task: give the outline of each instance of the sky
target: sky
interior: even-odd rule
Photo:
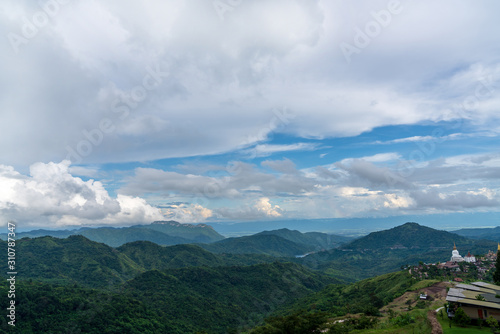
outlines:
[[[500,112],[500,4],[495,1],[401,1],[259,0],[95,1],[61,0],[21,1],[7,0],[0,3],[0,170],[0,226],[12,220],[25,227],[64,228],[83,226],[124,226],[171,219],[186,223],[329,218],[376,218],[407,215],[466,214],[498,212],[500,201]]]

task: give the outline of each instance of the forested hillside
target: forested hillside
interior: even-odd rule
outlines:
[[[68,328],[85,333],[191,333],[204,330],[208,333],[224,333],[228,330],[248,326],[253,326],[271,312],[313,292],[318,291],[326,285],[335,281],[326,276],[312,272],[299,265],[288,263],[274,263],[249,266],[209,267],[194,267],[161,271],[154,270],[145,272],[130,281],[115,286],[111,289],[98,290],[82,287],[76,284],[56,286],[51,284],[21,280],[18,285],[17,330],[23,333],[38,333],[65,332]],[[7,295],[7,283],[4,279],[0,286],[0,293]],[[0,307],[6,310],[8,299],[4,298],[0,300]],[[4,318],[3,329],[6,324]]]
[[[276,235],[270,234],[256,234],[256,235],[233,238],[229,238],[209,244],[200,244],[200,246],[212,252],[219,253],[244,254],[260,254],[281,257],[292,257],[304,254],[316,250],[314,245],[299,244]]]
[[[444,262],[449,260],[454,243],[465,254],[469,251],[474,254],[484,254],[491,250],[496,250],[497,245],[494,241],[468,239],[449,232],[436,230],[414,223],[406,223],[406,224],[387,230],[372,233],[364,237],[357,239],[338,248],[321,252],[317,252],[306,257],[295,261],[316,270],[324,272],[334,277],[341,278],[352,282],[398,270],[403,266],[415,264],[421,261],[426,262]]]

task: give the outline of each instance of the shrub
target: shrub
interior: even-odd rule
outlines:
[[[425,301],[421,300],[420,300],[416,303],[415,308],[422,309],[423,309],[427,306],[426,305]]]
[[[415,321],[414,317],[413,317],[408,313],[404,313],[394,318],[392,321],[395,325],[400,326],[405,326],[411,323],[414,323]]]
[[[486,320],[486,322],[490,328],[491,328],[494,333],[498,327],[498,322],[494,317],[490,315]]]
[[[454,316],[453,320],[458,326],[462,327],[466,327],[466,325],[470,323],[470,317],[464,312],[462,308],[459,307],[455,312],[455,316]]]

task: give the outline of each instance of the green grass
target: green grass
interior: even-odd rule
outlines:
[[[483,326],[483,328],[480,328],[477,326],[468,325],[466,328],[459,327],[455,324],[452,324],[452,328],[449,327],[449,322],[447,317],[445,316],[443,320],[438,314],[437,320],[440,322],[443,329],[443,334],[456,334],[454,333],[463,334],[478,334],[491,333],[491,329],[487,326]]]
[[[409,313],[415,318],[415,322],[408,325],[402,327],[392,324],[388,319],[378,324],[376,328],[371,329],[355,330],[348,332],[354,334],[416,334],[414,333],[423,334],[431,334],[431,328],[427,320],[427,309],[423,310],[414,310]]]
[[[446,334],[474,334],[479,333],[477,334],[491,333],[491,331],[488,327],[484,327],[480,330],[479,327],[468,326],[465,328],[457,327],[453,327],[450,329],[449,327],[445,328],[443,328],[443,333]]]
[[[429,280],[425,280],[419,281],[412,285],[408,290],[409,291],[413,291],[431,286],[434,284],[441,282],[441,280],[431,279]]]

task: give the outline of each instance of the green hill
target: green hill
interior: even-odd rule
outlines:
[[[20,269],[18,277],[22,279],[34,279],[62,283],[76,283],[91,287],[108,287],[132,278],[139,273],[154,269],[162,270],[176,268],[205,266],[212,267],[216,266],[245,265],[251,265],[276,261],[276,258],[262,254],[214,254],[196,245],[189,244],[164,247],[148,241],[138,241],[126,244],[116,248],[90,240],[80,235],[74,235],[64,239],[51,237],[27,238],[21,239],[16,242],[16,251],[19,255],[16,264]],[[0,241],[0,248],[6,252],[8,244],[4,241]],[[4,273],[8,271],[5,263],[0,263],[0,269]]]
[[[494,228],[482,228],[466,229],[462,229],[454,231],[452,232],[457,234],[468,238],[477,239],[483,239],[495,241],[500,241],[500,226],[498,226]]]
[[[64,239],[60,239],[52,237],[41,237],[33,239],[25,238],[16,241],[16,265],[19,269],[18,278],[23,279],[29,278],[57,282],[78,282],[87,286],[106,287],[132,278],[144,270],[125,255],[113,248],[104,244],[91,241],[82,236],[74,235]],[[2,272],[8,272],[6,262],[0,264]],[[2,241],[0,245],[6,251],[7,243]]]
[[[408,223],[386,230],[371,233],[368,235],[355,240],[343,246],[344,249],[372,249],[370,250],[391,248],[394,249],[422,249],[445,248],[452,247],[454,243],[465,245],[474,244],[471,240],[453,233],[443,231],[420,225],[416,223]]]
[[[210,268],[187,268],[163,271],[149,271],[128,282],[125,287],[127,294],[139,299],[147,305],[157,305],[157,311],[164,319],[174,319],[186,325],[183,333],[191,333],[201,329],[211,333],[223,333],[229,328],[235,328],[252,325],[277,308],[285,306],[297,299],[319,290],[332,281],[328,278],[310,271],[301,266],[289,263],[273,263],[242,267],[238,266]]]
[[[182,224],[175,221],[156,221],[151,224],[147,225],[140,225],[140,227],[148,228],[152,230],[161,232],[171,236],[180,237],[190,240],[191,242],[202,243],[209,243],[221,240],[223,240],[225,237],[216,232],[212,227],[206,224]]]
[[[309,295],[297,301],[288,308],[279,312],[282,314],[290,314],[299,310],[311,310],[328,312],[331,317],[341,316],[347,313],[361,313],[374,311],[373,308],[377,309],[391,302],[392,300],[401,295],[415,282],[407,271],[398,271],[363,280],[349,285],[329,285],[320,291]]]
[[[76,230],[56,230],[36,229],[38,230],[34,230],[27,232],[16,232],[16,237],[17,239],[26,238],[35,238],[45,236],[50,236],[60,238],[66,238],[69,236],[74,234]],[[8,237],[7,233],[1,233],[0,235],[0,239],[3,240],[7,240],[7,236]]]
[[[148,241],[136,241],[138,242],[129,243],[117,248],[119,252],[126,255],[136,263],[147,270],[157,269],[178,268],[193,266],[220,266],[225,264],[218,256],[203,249],[195,245],[179,245],[167,247],[163,247]]]
[[[314,247],[310,245],[299,244],[276,235],[268,234],[259,234],[255,235],[233,238],[229,238],[210,244],[200,244],[200,246],[209,251],[216,253],[241,254],[260,254],[278,257],[293,257],[299,255],[301,255],[314,250]]]
[[[117,247],[129,242],[138,241],[150,241],[158,244],[167,246],[180,244],[197,243],[206,243],[218,241],[225,238],[219,234],[209,226],[204,224],[183,224],[173,221],[159,221],[146,225],[137,225],[129,227],[116,228],[108,227],[84,229],[74,233],[83,235],[91,240],[105,243],[113,247]]]
[[[129,242],[144,240],[167,246],[172,245],[191,243],[192,240],[177,236],[173,236],[141,226],[136,227],[118,228],[107,227],[87,229],[77,233],[93,241],[104,243],[112,247],[117,247]]]
[[[496,243],[492,241],[468,239],[449,232],[437,230],[414,223],[406,223],[406,224],[387,230],[372,233],[364,237],[355,240],[339,248],[312,254],[302,259],[293,260],[316,270],[320,270],[332,276],[352,282],[363,279],[395,271],[408,264],[417,264],[421,261],[431,263],[449,261],[454,242],[463,255],[469,251],[474,254],[483,254],[496,249]]]
[[[264,255],[252,254],[214,254],[196,245],[190,244],[163,247],[147,241],[139,241],[128,243],[116,249],[128,257],[146,270],[151,270],[155,269],[162,270],[172,268],[179,268],[199,266],[205,266],[212,267],[217,266],[240,265],[251,265],[261,263],[268,263],[276,261],[276,258]]]
[[[285,228],[276,230],[268,231],[263,231],[254,235],[275,235],[296,243],[314,247],[315,250],[329,249],[337,247],[351,240],[351,238],[342,236],[317,232],[310,232],[302,233],[296,230],[291,230]]]
[[[430,333],[430,328],[427,324],[427,311],[416,310],[412,315],[408,313],[402,316],[412,318],[412,328],[402,328],[401,323],[387,321],[380,326],[376,326],[383,320],[377,316],[380,308],[408,291],[414,290],[417,286],[414,279],[405,271],[399,271],[364,280],[350,285],[328,285],[323,289],[299,299],[290,306],[282,308],[266,319],[264,324],[259,326],[248,332],[252,334],[283,333],[293,332],[286,329],[291,327],[296,333],[320,333],[322,329],[330,333]],[[332,318],[341,317],[342,321],[333,326]],[[419,323],[413,325],[416,313]]]

